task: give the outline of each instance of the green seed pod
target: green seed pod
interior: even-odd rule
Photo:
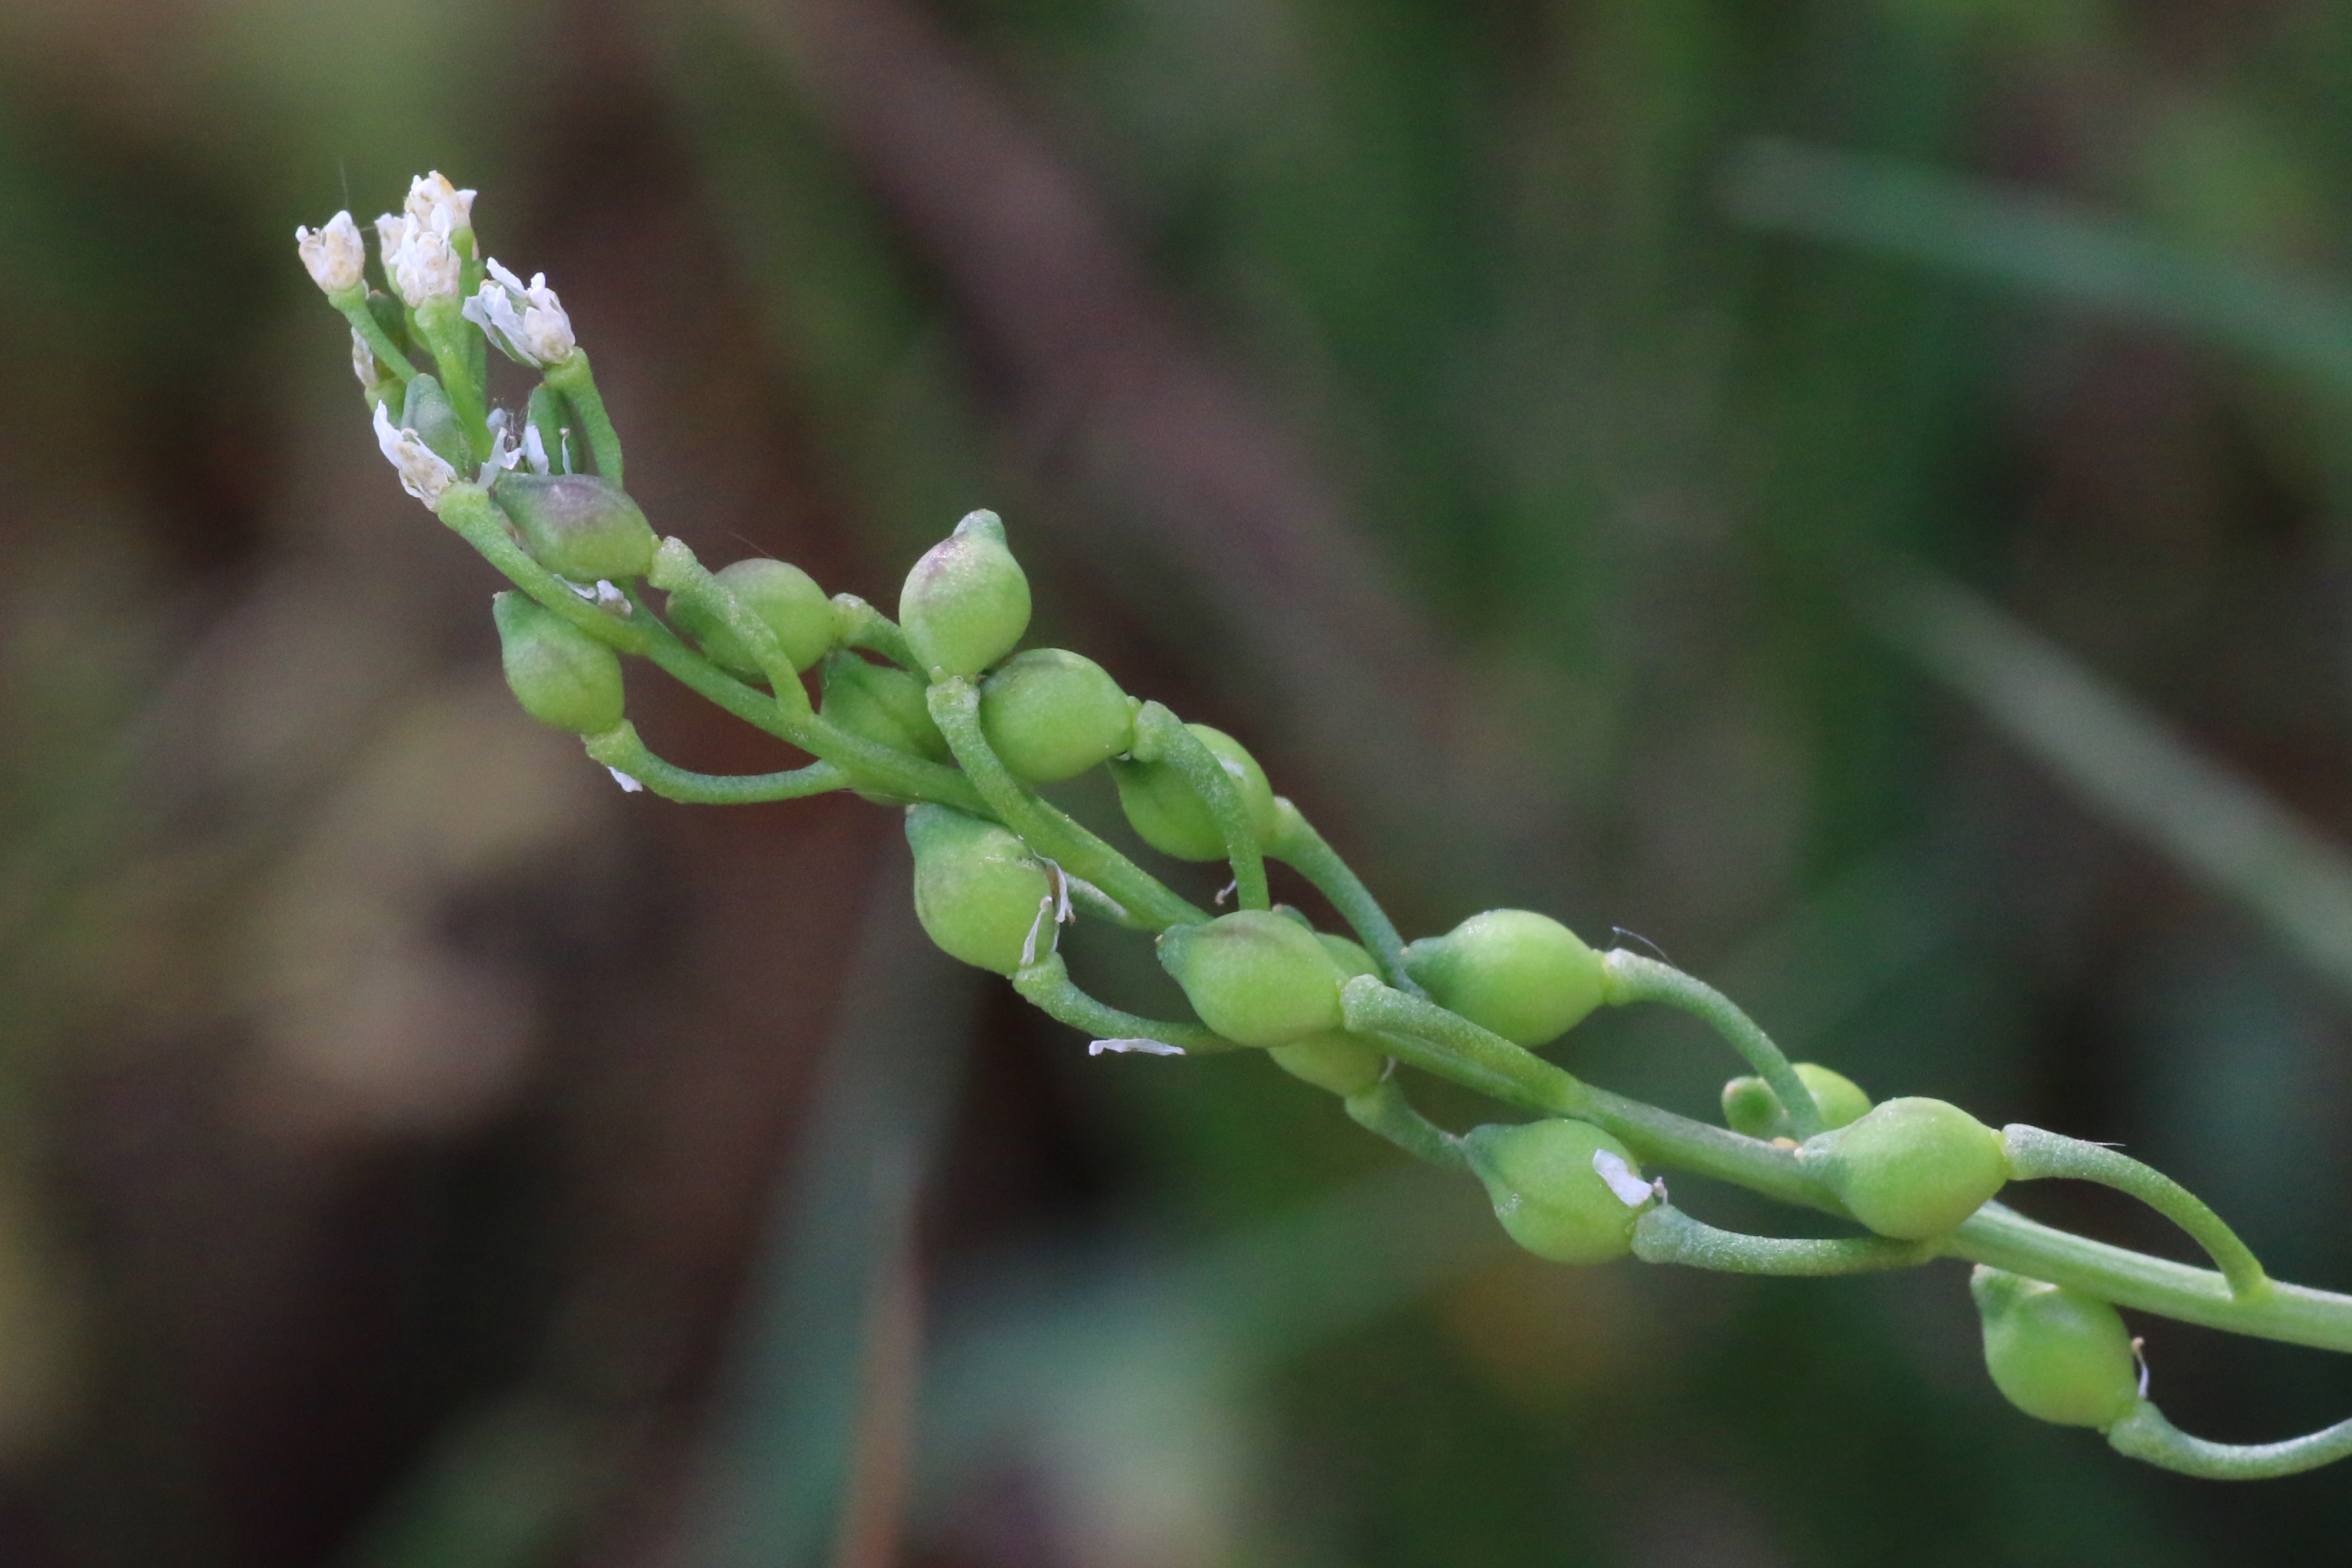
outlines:
[[[1332,1030],[1268,1050],[1276,1064],[1295,1077],[1346,1098],[1379,1083],[1388,1070],[1388,1057],[1378,1047],[1343,1030]],[[1316,938],[1339,965],[1344,978],[1378,973],[1376,963],[1362,946],[1344,937],[1318,933]]]
[[[1602,960],[1565,925],[1545,915],[1522,910],[1494,910],[1472,916],[1444,936],[1414,942],[1404,950],[1405,969],[1439,1004],[1514,1042],[1530,1048],[1549,1043],[1594,1010],[1602,1002]]]
[[[1214,1031],[1245,1046],[1283,1046],[1342,1027],[1339,991],[1348,976],[1316,935],[1269,911],[1244,911],[1206,923],[1175,926],[1158,938],[1160,962],[1182,988],[1201,1019]]]
[[[1127,750],[1132,743],[1135,706],[1102,667],[1078,654],[1059,649],[1034,649],[1013,655],[987,677],[981,686],[980,718],[989,742],[1011,773],[1034,783],[1052,783],[1074,778]]]
[[[400,426],[415,431],[425,444],[463,476],[476,467],[463,429],[443,388],[432,376],[421,372],[410,380],[400,410]]]
[[[544,568],[570,580],[584,584],[605,579],[618,583],[649,572],[658,543],[644,514],[624,491],[594,476],[509,473],[498,479],[493,494],[497,501],[520,529],[527,549]]]
[[[1760,1077],[1747,1076],[1731,1079],[1721,1091],[1726,1126],[1744,1135],[1766,1140],[1792,1134],[1788,1120],[1776,1094]],[[1856,1084],[1838,1072],[1814,1063],[1799,1062],[1792,1069],[1810,1092],[1822,1118],[1824,1131],[1849,1125],[1871,1110],[1871,1101]]]
[[[2048,1423],[2105,1429],[2125,1417],[2138,1403],[2137,1360],[2128,1331],[2112,1305],[2083,1293],[1981,1265],[1971,1275],[1970,1289],[1981,1318],[1988,1371],[2001,1394],[2023,1413]]]
[[[1596,1264],[1629,1254],[1642,1200],[1629,1204],[1594,1166],[1596,1152],[1623,1162],[1627,1176],[1638,1180],[1640,1173],[1628,1150],[1610,1134],[1580,1121],[1548,1120],[1517,1125],[1486,1124],[1474,1128],[1462,1141],[1472,1167],[1487,1187],[1497,1218],[1513,1239],[1528,1250],[1550,1260],[1572,1264]]]
[[[769,627],[795,671],[805,671],[824,657],[834,643],[835,616],[830,599],[803,570],[788,563],[762,557],[733,561],[710,579]],[[761,674],[757,658],[726,624],[707,586],[698,582],[668,599],[670,619],[695,639],[713,663],[740,674]]]
[[[1009,976],[1020,967],[1034,935],[1033,956],[1041,958],[1053,950],[1054,923],[1051,913],[1040,916],[1052,890],[1047,873],[1019,839],[1003,828],[942,806],[926,803],[908,809],[905,829],[915,860],[914,899],[919,922],[938,946],[961,962]]]
[[[2000,1135],[1956,1106],[1934,1099],[1906,1097],[1882,1103],[1851,1124],[1807,1140],[1799,1152],[1808,1169],[1822,1176],[1858,1221],[1879,1234],[1901,1239],[1921,1239],[1943,1234],[1964,1221],[2004,1186],[2010,1174]]]
[[[1133,830],[1151,847],[1176,859],[1213,862],[1227,857],[1224,838],[1207,806],[1176,768],[1161,762],[1113,761],[1110,768],[1123,810]],[[1276,824],[1273,793],[1263,769],[1241,744],[1224,733],[1202,724],[1186,725],[1215,756],[1239,788],[1245,810],[1261,845],[1273,838]]]
[[[946,741],[929,712],[924,685],[904,671],[874,664],[847,650],[836,650],[824,660],[820,712],[824,718],[843,729],[903,753],[945,763],[952,757]]]
[[[502,668],[508,684],[526,713],[541,722],[581,735],[597,735],[620,724],[624,714],[624,688],[619,661],[614,651],[519,591],[508,591],[493,596],[494,620],[500,638]]]
[[[1032,605],[1026,577],[1007,547],[1001,521],[992,511],[969,513],[948,538],[920,559],[907,579],[899,601],[899,620],[919,662],[936,680],[950,676],[974,677],[1012,650],[1027,628]]]

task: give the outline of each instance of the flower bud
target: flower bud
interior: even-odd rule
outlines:
[[[920,559],[908,577],[899,600],[899,619],[919,664],[936,679],[952,676],[972,677],[1011,651],[1026,630],[1032,606],[1026,577],[1006,545],[1002,522],[992,511],[971,512],[958,524],[952,534]]]
[[[535,369],[545,369],[567,363],[576,349],[576,340],[567,314],[554,291],[546,285],[544,273],[535,274],[528,285],[493,257],[484,266],[488,275],[460,308],[462,316],[480,328],[488,338],[516,361]]]
[[[1201,1019],[1214,1031],[1245,1046],[1282,1046],[1342,1028],[1339,989],[1348,976],[1315,934],[1271,911],[1243,911],[1207,923],[1175,926],[1158,938],[1159,960],[1184,991]]]
[[[362,286],[365,259],[365,242],[349,211],[341,211],[317,231],[299,225],[295,233],[299,258],[316,285],[331,298]]]
[[[1379,1083],[1388,1070],[1387,1053],[1361,1038],[1335,1030],[1269,1049],[1269,1056],[1282,1070],[1301,1080],[1346,1098]],[[1375,962],[1362,946],[1344,937],[1318,933],[1316,938],[1339,967],[1343,979],[1379,973]]]
[[[1152,848],[1175,858],[1192,861],[1222,861],[1228,853],[1224,838],[1209,809],[1180,771],[1166,762],[1116,761],[1110,766],[1122,809],[1131,827]],[[1273,838],[1276,824],[1273,793],[1263,769],[1241,744],[1224,733],[1202,724],[1185,726],[1204,743],[1236,783],[1254,830],[1262,845]]]
[[[436,300],[455,300],[459,294],[462,263],[449,238],[455,228],[445,225],[445,217],[424,219],[407,215],[383,214],[375,221],[386,276],[409,308],[417,310]]]
[[[915,860],[914,897],[919,922],[939,947],[962,962],[1009,976],[1024,965],[1024,956],[1037,959],[1052,950],[1054,920],[1048,910],[1052,887],[1045,871],[1016,836],[999,826],[940,805],[925,803],[908,809],[905,829]]]
[[[2126,1416],[2139,1401],[2137,1366],[2128,1331],[2113,1306],[2082,1292],[1980,1265],[1972,1272],[1970,1290],[1981,1318],[1987,1367],[1998,1389],[2013,1405],[2032,1417],[2059,1425],[2105,1428]]]
[[[1730,1080],[1722,1090],[1722,1103],[1727,1127],[1746,1136],[1766,1140],[1791,1135],[1788,1118],[1776,1094],[1760,1077],[1746,1076]],[[1795,1073],[1810,1092],[1822,1116],[1824,1132],[1851,1124],[1872,1109],[1869,1098],[1854,1082],[1832,1070],[1808,1061],[1793,1064]]]
[[[1441,1005],[1521,1046],[1538,1047],[1559,1037],[1601,1004],[1603,961],[1566,926],[1542,915],[1520,910],[1495,910],[1474,915],[1444,936],[1414,942],[1404,950],[1405,969]]]
[[[1943,1234],[1963,1222],[2006,1184],[2010,1172],[2000,1135],[1957,1106],[1935,1099],[1906,1097],[1882,1103],[1853,1123],[1808,1140],[1798,1152],[1809,1170],[1821,1176],[1857,1220],[1878,1234],[1912,1241]]]
[[[465,473],[470,468],[470,453],[467,438],[445,391],[433,376],[420,372],[409,381],[402,407],[400,424],[415,433],[435,454],[452,465],[453,472]]]
[[[498,480],[493,497],[520,529],[529,553],[551,571],[573,582],[622,581],[645,575],[651,568],[657,542],[646,516],[627,495],[607,481],[593,476],[509,472]]]
[[[824,657],[819,713],[829,722],[848,732],[904,753],[944,763],[952,758],[948,744],[929,712],[924,684],[904,671],[874,664],[847,650],[837,650]]]
[[[714,574],[713,580],[771,629],[795,671],[804,671],[818,663],[834,643],[835,619],[831,601],[814,580],[798,567],[772,559],[754,558],[734,562]],[[761,674],[758,660],[728,626],[703,584],[698,583],[671,597],[667,607],[672,620],[694,638],[712,662],[745,676]]]
[[[619,660],[613,650],[519,591],[508,591],[494,596],[494,619],[500,639],[502,665],[506,680],[526,713],[541,722],[582,735],[597,735],[620,724],[624,712],[624,687]]]
[[[1073,778],[1128,749],[1133,739],[1135,706],[1102,667],[1077,653],[1057,649],[1034,649],[1013,655],[990,674],[981,687],[980,718],[989,742],[1011,773],[1032,783],[1052,783]]]
[[[1595,1155],[1622,1164],[1623,1179],[1638,1182],[1640,1173],[1626,1147],[1601,1130],[1578,1121],[1549,1120],[1517,1125],[1490,1124],[1475,1127],[1463,1138],[1464,1150],[1473,1169],[1487,1187],[1496,1217],[1515,1242],[1541,1258],[1570,1264],[1602,1263],[1631,1252],[1633,1227],[1646,1197],[1629,1204],[1595,1164]]]

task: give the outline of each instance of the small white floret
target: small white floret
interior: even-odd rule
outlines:
[[[489,339],[518,361],[540,370],[562,363],[572,357],[577,346],[568,316],[554,291],[546,286],[544,273],[535,274],[528,284],[493,257],[484,264],[488,276],[462,308],[466,319],[479,326]]]
[[[364,239],[349,212],[343,210],[318,230],[299,226],[295,232],[299,257],[318,287],[331,296],[349,290],[362,284],[365,257]]]
[[[435,225],[406,220],[398,246],[386,252],[386,268],[395,287],[411,309],[421,308],[430,301],[457,298],[460,290],[461,260],[446,232]],[[386,219],[379,219],[380,237],[385,233]]]
[[[1629,1207],[1640,1207],[1655,1195],[1652,1185],[1634,1175],[1625,1160],[1607,1149],[1595,1149],[1591,1157],[1592,1167],[1617,1197]]]
[[[373,389],[389,378],[389,373],[376,358],[372,346],[355,327],[352,331],[352,364],[355,376],[363,389]]]
[[[625,792],[641,792],[645,788],[639,781],[617,768],[608,767],[608,771],[618,785]]]
[[[1088,1052],[1091,1057],[1107,1053],[1135,1053],[1168,1057],[1185,1055],[1182,1048],[1155,1040],[1124,1038],[1096,1040],[1089,1044]]]
[[[404,488],[412,497],[431,506],[457,479],[453,466],[430,449],[414,429],[395,426],[383,402],[374,411],[373,424],[381,451],[395,468]]]
[[[470,208],[477,193],[472,190],[459,190],[437,171],[414,178],[404,206],[404,214],[413,223],[438,228],[446,235],[471,225]]]

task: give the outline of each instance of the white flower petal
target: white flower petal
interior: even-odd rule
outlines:
[[[1181,1048],[1153,1039],[1097,1039],[1089,1044],[1088,1055],[1095,1056],[1106,1053],[1135,1053],[1168,1057],[1185,1055]]]
[[[645,788],[639,781],[616,768],[608,767],[608,770],[615,781],[625,792],[641,792]]]
[[[298,226],[295,232],[299,254],[308,272],[322,291],[331,295],[351,289],[362,281],[365,258],[364,239],[348,211],[341,211],[318,231]]]
[[[1592,1167],[1617,1197],[1629,1207],[1640,1207],[1654,1195],[1650,1183],[1634,1175],[1624,1159],[1605,1149],[1596,1149],[1591,1157]]]
[[[384,404],[379,402],[373,419],[381,451],[395,468],[405,492],[430,506],[457,479],[454,468],[425,444],[415,430],[394,426]]]

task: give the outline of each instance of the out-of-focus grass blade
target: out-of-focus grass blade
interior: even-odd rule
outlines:
[[[911,1398],[903,1378],[875,1375],[873,1335],[887,1331],[887,1308],[912,1236],[919,1180],[936,1130],[952,1102],[977,976],[934,947],[919,929],[905,893],[911,872],[896,841],[880,858],[858,954],[841,997],[841,1015],[778,1209],[704,1487],[702,1519],[686,1558],[701,1568],[803,1568],[833,1559],[836,1535],[876,1479],[856,1474],[859,1458],[887,1452],[889,1445],[873,1443],[869,1397],[888,1386]]]
[[[2216,256],[2191,254],[2071,202],[1955,176],[1900,160],[1770,140],[1745,142],[1723,170],[1723,203],[1733,216],[1753,226],[1865,248],[2206,337],[2338,385],[2352,386],[2352,297],[2336,285]]]
[[[1989,718],[2074,789],[2094,809],[2158,848],[2209,887],[2234,900],[2269,925],[2284,944],[2346,996],[2352,997],[2352,853],[2295,816],[2256,783],[2200,752],[2157,716],[2055,645],[1976,596],[1916,567],[1890,570],[1874,585],[1866,612],[1885,636],[1978,706]]]

